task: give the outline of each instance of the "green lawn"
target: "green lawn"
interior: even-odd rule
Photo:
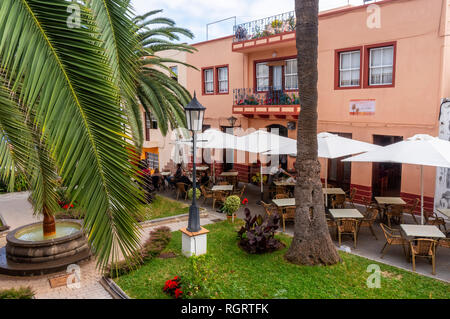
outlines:
[[[146,205],[142,207],[145,220],[150,220],[167,217],[183,214],[187,214],[189,211],[189,206],[186,204],[157,195],[156,195],[154,201],[150,205]]]
[[[240,227],[227,222],[204,226],[211,231],[208,235],[208,255],[213,261],[213,272],[217,274],[211,286],[217,287],[215,292],[210,294],[210,298],[240,298],[244,299],[265,298],[446,298],[450,298],[450,285],[430,278],[425,277],[350,254],[341,253],[343,262],[338,265],[327,267],[322,266],[310,267],[293,265],[285,261],[283,256],[287,248],[270,254],[260,255],[250,255],[241,250],[237,245],[236,230]],[[146,298],[150,299],[169,298],[162,291],[165,281],[176,276],[185,276],[189,270],[189,259],[181,255],[181,232],[174,232],[166,251],[172,251],[178,254],[177,258],[165,259],[155,258],[149,261],[140,268],[126,275],[115,279],[119,286],[132,298]],[[366,281],[370,274],[366,271],[369,264],[378,264],[381,268],[382,276],[380,289],[367,288]],[[279,239],[289,246],[291,238],[280,234]]]

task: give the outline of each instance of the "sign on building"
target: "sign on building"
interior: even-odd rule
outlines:
[[[356,99],[354,100],[350,100],[350,106],[349,112],[350,110],[350,115],[375,115],[376,101],[375,99],[361,100]]]

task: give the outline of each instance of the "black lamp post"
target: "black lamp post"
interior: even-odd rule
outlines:
[[[226,120],[230,121],[229,122],[232,128],[233,127],[234,129],[235,125],[235,124],[237,120],[238,119],[233,116],[232,116]]]
[[[192,131],[193,139],[193,195],[192,204],[189,210],[189,217],[187,231],[192,232],[197,232],[201,230],[200,222],[199,209],[196,202],[196,136],[197,132],[202,131],[204,115],[206,108],[199,103],[196,97],[196,93],[194,91],[194,96],[190,103],[184,107],[186,117],[187,125],[188,130]]]

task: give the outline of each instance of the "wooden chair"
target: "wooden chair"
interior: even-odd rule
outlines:
[[[289,207],[285,207],[283,212],[281,214],[283,226],[283,232],[285,232],[285,225],[286,221],[294,221],[295,219],[295,215],[296,207],[294,206],[287,206]]]
[[[354,242],[354,248],[358,247],[357,246],[357,242],[358,224],[359,223],[357,219],[354,219],[351,218],[347,219],[339,219],[337,222],[337,226],[338,236],[339,246],[341,246],[342,236],[343,235],[349,235],[353,236]]]
[[[432,268],[432,274],[434,275],[436,274],[435,265],[435,260],[436,242],[435,240],[426,238],[419,238],[410,242],[410,246],[411,254],[412,259],[413,271],[415,271],[415,257],[421,257],[426,258],[430,260],[431,258]]]
[[[224,203],[226,199],[226,193],[222,191],[214,191],[213,194],[213,209],[215,209],[215,204],[216,202],[220,202]]]
[[[261,203],[265,211],[267,216],[271,216],[274,213],[278,212],[278,211],[277,207],[273,204],[268,204],[262,201],[261,202]]]
[[[373,224],[376,220],[378,216],[379,212],[379,210],[375,208],[369,208],[369,209],[364,219],[362,219],[359,225],[358,232],[358,234],[361,228],[361,227],[365,227],[369,228],[372,234],[375,238],[377,241],[378,239],[373,229]]]
[[[275,186],[275,194],[284,194],[288,195],[288,193],[285,186]]]
[[[181,182],[177,182],[179,183],[176,183],[177,201],[179,198],[179,196],[185,194],[185,198],[183,199],[187,200],[188,193],[187,190],[189,186],[186,184]]]
[[[386,210],[386,214],[388,225],[389,227],[393,227],[391,225],[391,219],[396,219],[398,224],[402,223],[403,219],[403,215],[404,207],[403,205],[391,205],[387,211]]]
[[[275,199],[284,199],[289,198],[288,194],[276,194],[274,198]]]
[[[219,181],[217,185],[229,185],[231,184],[227,181]]]
[[[209,199],[209,198],[213,199],[213,192],[209,189],[207,189],[203,184],[201,187],[200,185],[200,189],[203,197],[204,198],[203,203],[206,203],[207,199]]]
[[[414,212],[419,204],[420,203],[420,199],[416,198],[413,202],[405,207],[403,211],[404,214],[408,214],[412,216],[413,220],[416,223],[414,224],[419,224],[419,223],[416,217]]]
[[[444,229],[444,233],[446,233],[447,232],[446,223],[445,219],[441,217],[437,216],[437,214],[433,212],[434,213],[424,213],[425,223],[428,225],[434,225],[438,227],[441,231],[441,227],[442,225]]]
[[[332,209],[341,208],[345,208],[345,206],[346,196],[343,194],[336,194],[335,198],[332,200],[331,205],[334,208]]]
[[[351,188],[351,190],[349,192],[349,196],[345,198],[345,201],[350,203],[351,207],[355,209],[354,198],[356,194],[357,190],[356,188]]]
[[[243,196],[245,191],[246,185],[242,185],[244,186],[240,189],[235,189],[237,190],[233,191],[233,195],[237,195],[240,199],[242,203]]]
[[[386,239],[386,242],[381,251],[381,258],[383,258],[388,248],[392,245],[402,245],[405,256],[405,257],[409,257],[408,256],[405,245],[407,246],[409,241],[405,239],[399,229],[393,229],[382,223],[381,222],[380,227],[381,227],[383,232]]]

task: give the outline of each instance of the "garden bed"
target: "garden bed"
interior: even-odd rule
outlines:
[[[340,252],[342,263],[327,267],[321,266],[311,267],[289,264],[283,257],[291,242],[291,238],[285,235],[276,235],[287,247],[269,254],[251,255],[238,248],[236,231],[243,225],[240,220],[235,224],[224,222],[205,226],[210,232],[208,236],[208,252],[209,266],[215,275],[209,279],[207,298],[237,298],[241,299],[266,298],[419,298],[450,298],[450,285],[433,279],[347,253]],[[174,232],[171,241],[164,252],[176,252],[178,257],[165,259],[155,258],[150,260],[138,269],[114,280],[131,298],[148,299],[171,298],[163,290],[165,282],[175,276],[189,277],[191,271],[189,259],[181,255],[181,232]],[[381,289],[368,288],[366,282],[369,275],[366,268],[372,264],[378,264],[381,269]]]

